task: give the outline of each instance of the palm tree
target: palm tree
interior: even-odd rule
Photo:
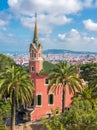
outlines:
[[[80,91],[82,88],[82,83],[80,79],[81,78],[78,78],[77,74],[78,72],[75,66],[71,66],[66,62],[61,62],[57,64],[56,65],[55,67],[49,75],[48,78],[50,81],[48,87],[48,92],[49,92],[51,88],[53,91],[56,91],[57,88],[61,87],[63,91],[62,96],[62,113],[64,112],[65,104],[65,97],[66,87],[68,86],[70,93],[74,93],[73,94],[77,91]]]
[[[11,67],[6,69],[6,71],[0,75],[0,93],[2,96],[3,97],[9,95],[9,96],[11,103],[11,130],[15,130],[15,116],[16,108],[20,103],[24,105],[27,103],[28,104],[32,99],[33,83],[32,83],[28,74],[28,73],[23,70],[22,67],[18,66],[14,66],[14,65]]]

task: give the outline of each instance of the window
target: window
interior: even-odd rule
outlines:
[[[37,95],[36,100],[36,105],[42,105],[42,95]]]
[[[46,116],[46,118],[50,118],[51,117],[51,113],[47,113]]]
[[[36,53],[32,50],[32,57],[36,57]]]
[[[49,94],[48,97],[48,104],[54,104],[54,94]]]
[[[49,82],[48,78],[45,79],[45,84],[48,84]]]
[[[33,97],[31,104],[32,108],[34,105],[34,99]]]
[[[32,73],[34,71],[34,67],[32,65]]]

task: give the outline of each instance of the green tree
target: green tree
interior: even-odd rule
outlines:
[[[66,125],[66,129],[69,130],[96,130],[97,128],[97,104],[95,104],[95,109],[92,109],[92,107],[90,101],[86,100],[81,100],[81,97],[80,96],[76,98],[74,98],[73,103],[69,111],[67,111],[61,116],[61,120],[62,124],[64,124],[65,127]]]
[[[0,72],[4,72],[6,68],[14,64],[15,64],[14,60],[7,56],[3,54],[0,54]]]
[[[91,86],[93,83],[95,87],[96,83],[97,85],[97,82],[94,82],[93,80],[97,78],[96,73],[97,75],[97,63],[88,63],[84,64],[81,64],[80,67],[81,71],[82,69],[81,73],[81,77],[86,81],[88,81],[88,84]],[[96,81],[97,80],[95,80],[95,81]]]
[[[92,109],[91,102],[88,100],[82,100],[80,96],[78,97],[73,99],[73,101],[72,105],[69,110],[68,112],[68,110],[63,113],[60,115],[58,115],[54,114],[54,117],[50,119],[42,119],[42,121],[48,130],[55,130],[53,129],[60,130],[66,130],[64,129],[69,130],[96,130],[97,128],[97,103],[95,103],[95,109]]]
[[[65,97],[66,87],[68,87],[70,92],[74,94],[76,91],[80,91],[82,88],[82,83],[80,79],[81,78],[78,78],[76,74],[78,73],[75,66],[71,66],[66,62],[67,63],[63,62],[61,62],[57,64],[56,65],[55,67],[49,75],[49,80],[50,80],[48,88],[48,93],[51,88],[53,91],[57,91],[55,90],[60,87],[63,89],[62,98],[62,113],[64,112],[65,102]]]
[[[59,112],[58,111],[57,107],[55,110],[52,110],[53,118],[48,119],[42,118],[42,122],[43,122],[47,129],[48,130],[66,130],[64,127],[64,125],[61,121],[61,116],[55,113]]]
[[[0,103],[0,130],[6,130],[6,124],[5,126],[4,121],[10,117],[10,109],[11,111],[10,103],[5,103],[5,102],[1,100]]]
[[[15,117],[16,107],[20,104],[28,104],[32,99],[33,84],[30,79],[30,78],[27,72],[24,71],[22,67],[18,66],[14,66],[13,64],[13,66],[7,69],[6,68],[6,72],[4,72],[1,74],[0,75],[0,92],[2,97],[7,96],[9,96],[11,103],[11,130],[15,130]]]
[[[43,61],[43,69],[38,73],[43,74],[49,74],[54,67],[55,65],[47,61]]]
[[[97,91],[94,90],[97,90],[97,88],[95,87],[88,87],[90,86],[86,87],[81,91],[76,93],[75,97],[79,97],[80,95],[81,100],[84,100],[82,101],[87,100],[91,103],[92,109],[96,108],[94,107],[95,105],[96,100],[97,102]]]

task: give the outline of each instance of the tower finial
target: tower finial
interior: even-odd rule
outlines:
[[[35,23],[34,32],[33,43],[36,43],[37,44],[38,39],[38,35],[37,22],[37,12],[35,12]]]
[[[35,12],[35,21],[37,21],[37,12]]]

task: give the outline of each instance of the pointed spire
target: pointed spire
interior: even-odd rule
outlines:
[[[35,13],[35,23],[34,32],[33,43],[37,43],[38,39],[38,34],[37,21],[37,13]]]

